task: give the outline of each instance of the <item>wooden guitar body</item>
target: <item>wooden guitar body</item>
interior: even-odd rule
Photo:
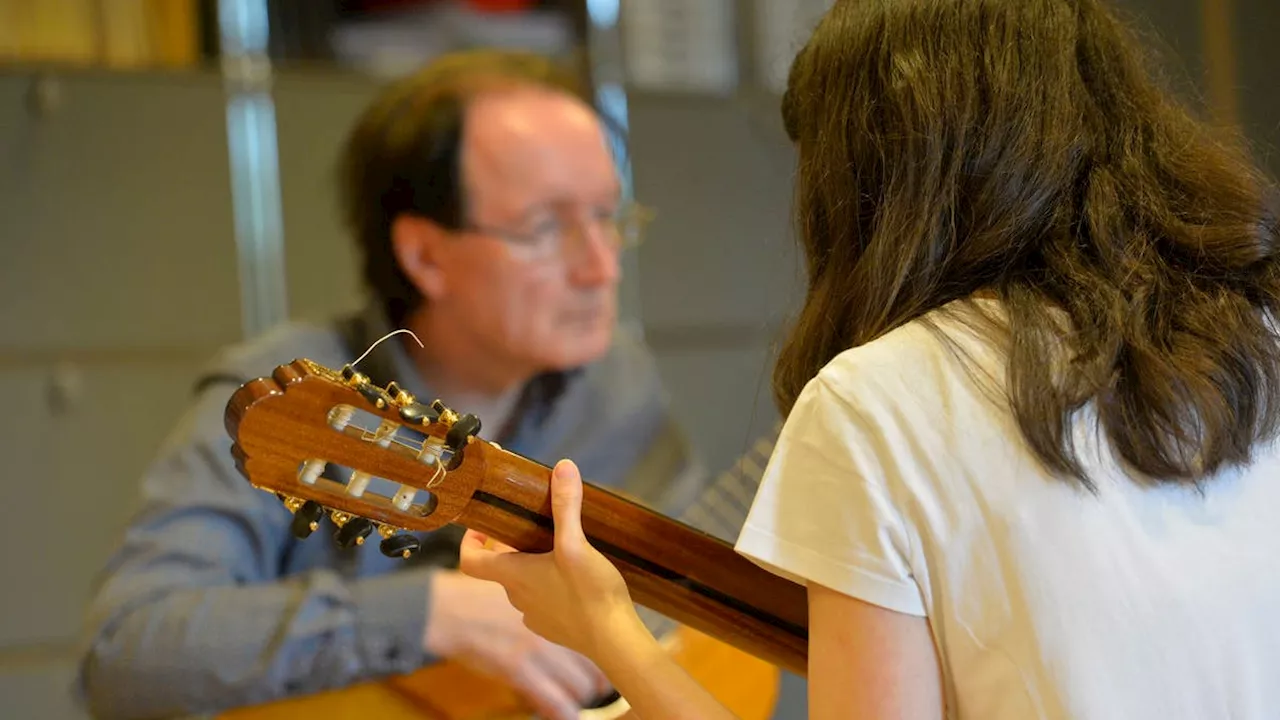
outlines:
[[[381,549],[387,555],[412,554],[418,541],[404,531],[431,531],[452,523],[475,529],[523,552],[546,552],[553,546],[550,468],[479,438],[480,422],[472,415],[459,416],[438,401],[425,406],[392,383],[384,390],[348,366],[337,372],[304,359],[277,368],[272,376],[245,383],[229,400],[225,419],[238,469],[255,487],[276,494],[294,514],[293,533],[304,538],[326,518],[337,528],[334,538],[344,545],[381,537]],[[804,676],[807,668],[807,599],[803,587],[768,572],[736,553],[728,543],[656,512],[621,495],[586,482],[581,521],[590,542],[620,569],[634,600],[681,625],[668,636],[674,658],[741,718],[770,717],[776,700],[781,667]],[[226,713],[228,720],[313,715],[337,719],[358,711],[362,717],[457,720],[532,717],[511,689],[449,662],[402,677]],[[625,700],[612,707],[583,711],[582,719],[619,717]],[[368,490],[371,476],[400,486],[391,498]],[[333,480],[324,469],[336,467],[351,471],[347,480]]]
[[[322,718],[332,720],[524,720],[534,717],[530,709],[514,692],[494,680],[450,661],[426,667],[412,674],[226,712],[218,720],[288,720],[294,718]],[[673,659],[742,720],[768,720],[774,714],[780,685],[779,668],[691,629],[678,627],[668,639]],[[600,709],[582,711],[581,720],[610,720],[614,718],[631,718],[624,700]]]

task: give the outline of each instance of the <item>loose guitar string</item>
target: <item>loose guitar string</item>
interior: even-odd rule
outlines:
[[[375,348],[384,341],[397,334],[404,333],[409,335],[418,343],[420,347],[425,348],[421,340],[410,330],[402,328],[391,331],[377,340],[364,351],[355,361],[351,363],[352,369],[360,362]]]
[[[441,460],[437,459],[435,463],[436,471],[430,480],[429,479],[425,486],[428,489],[432,489],[442,482],[446,473]]]
[[[409,329],[401,328],[387,333],[373,343],[354,361],[350,365],[353,369],[379,345],[393,336],[401,333],[408,334],[422,348],[426,347],[415,333]],[[443,455],[433,449],[431,455],[434,459],[435,472],[430,480],[426,483],[426,488],[434,488],[445,479],[443,475],[447,474],[444,468]],[[421,449],[426,450],[426,442]]]

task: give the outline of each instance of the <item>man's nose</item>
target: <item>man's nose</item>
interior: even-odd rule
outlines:
[[[570,280],[577,285],[587,287],[596,287],[614,284],[618,281],[620,274],[619,246],[611,240],[608,230],[596,224],[579,227],[569,260]]]

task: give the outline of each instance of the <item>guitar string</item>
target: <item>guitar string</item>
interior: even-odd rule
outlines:
[[[353,368],[360,362],[375,348],[384,341],[397,334],[404,333],[410,335],[420,347],[425,348],[425,346],[419,338],[410,330],[402,328],[391,331],[377,340],[364,351],[351,365]]]

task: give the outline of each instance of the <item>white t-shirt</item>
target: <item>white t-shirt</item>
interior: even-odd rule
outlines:
[[[1205,496],[1173,485],[1145,489],[1127,479],[1083,421],[1077,429],[1081,459],[1100,488],[1096,496],[1045,471],[1022,440],[1006,402],[979,386],[983,370],[1002,390],[1005,358],[957,324],[940,319],[939,326],[968,349],[979,371],[975,376],[930,328],[914,322],[835,358],[807,385],[785,425],[736,548],[762,566],[801,583],[811,581],[879,606],[929,618],[944,669],[945,697],[951,717],[990,720],[1041,718],[1150,720],[1280,718],[1280,451],[1262,451],[1250,469],[1226,474],[1207,485]]]

